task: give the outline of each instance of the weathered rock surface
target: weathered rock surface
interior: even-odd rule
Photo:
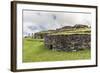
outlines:
[[[85,49],[90,49],[91,47],[90,43],[91,41],[91,35],[89,34],[73,34],[71,35],[49,35],[45,36],[44,41],[46,47],[53,50],[62,51],[75,51]]]
[[[91,49],[91,29],[90,31],[91,28],[86,25],[77,24],[73,26],[65,26],[61,28],[55,30],[51,30],[45,31],[43,33],[43,31],[35,33],[34,36],[35,39],[44,39],[44,43],[46,47],[53,50],[62,51],[76,51],[86,49]]]

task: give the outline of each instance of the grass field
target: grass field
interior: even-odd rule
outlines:
[[[90,59],[91,57],[91,55],[90,50],[85,50],[74,52],[59,52],[50,50],[47,48],[45,48],[44,44],[43,39],[35,39],[27,38],[23,38],[23,62],[33,62],[48,61],[55,61],[70,60],[77,60]]]

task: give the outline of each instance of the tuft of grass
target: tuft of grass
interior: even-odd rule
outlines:
[[[74,52],[62,52],[64,51],[59,52],[50,50],[49,49],[45,47],[43,39],[35,39],[27,38],[23,38],[23,62],[34,62],[49,61],[57,61],[72,60],[79,60],[90,59],[91,58],[91,54],[90,50],[85,50]]]

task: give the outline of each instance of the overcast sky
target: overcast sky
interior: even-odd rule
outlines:
[[[79,13],[69,12],[52,12],[48,11],[50,12],[44,11],[27,11],[29,10],[25,11],[24,9],[23,14],[23,33],[24,35],[28,35],[29,33],[33,33],[41,31],[50,30],[63,27],[64,26],[72,26],[76,24],[82,24],[89,25],[90,27],[91,23],[91,13],[81,13],[77,12]]]

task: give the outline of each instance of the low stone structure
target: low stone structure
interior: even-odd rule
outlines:
[[[56,31],[54,30],[47,30],[49,31],[44,31],[38,32],[33,35],[34,37],[34,39],[44,39],[45,36],[54,32]]]
[[[49,34],[56,33],[60,32],[58,33],[62,32],[66,32],[74,30],[73,31],[76,29],[85,28],[89,28],[87,25],[77,24],[73,26],[65,26],[61,28],[54,30],[49,30],[45,31],[37,32],[33,35],[35,39],[44,39],[45,36]],[[92,31],[86,31],[90,33]]]
[[[43,39],[44,37],[45,36],[49,33],[43,33],[37,32],[39,33],[35,33],[34,36],[35,39]]]
[[[91,35],[89,34],[71,34],[69,35],[46,35],[44,38],[44,42],[46,47],[53,50],[62,51],[76,51],[84,49],[90,49],[91,47],[90,43],[91,41]]]

